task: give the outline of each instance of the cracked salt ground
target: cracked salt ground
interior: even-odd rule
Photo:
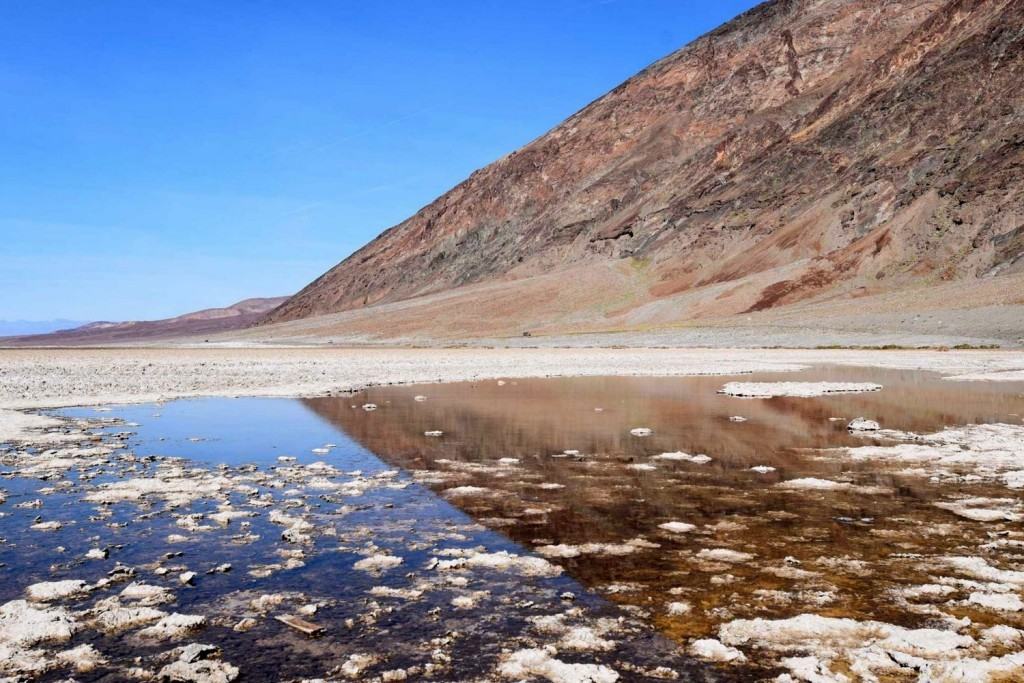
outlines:
[[[96,419],[94,410],[65,412],[67,421],[45,424],[51,435],[0,453],[0,478],[5,492],[0,517],[0,680],[156,680],[217,682],[237,680],[517,680],[534,676],[553,681],[618,680],[730,680],[695,662],[638,619],[582,588],[556,565],[492,533],[350,440],[318,454],[313,449],[344,437],[296,401],[255,399],[176,402],[162,405],[160,420],[150,418],[152,406],[124,407]],[[42,521],[61,525],[44,534],[31,529]],[[387,401],[379,401],[374,417],[387,412]],[[134,432],[124,430],[127,420],[139,423]]]

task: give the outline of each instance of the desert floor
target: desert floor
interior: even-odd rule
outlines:
[[[490,378],[603,375],[676,376],[795,370],[822,364],[933,371],[955,380],[1024,380],[1024,351],[895,351],[715,349],[378,349],[280,348],[246,349],[137,348],[133,349],[44,349],[0,350],[0,409],[23,409],[147,401],[200,396],[311,396],[351,391],[375,385],[469,380]]]

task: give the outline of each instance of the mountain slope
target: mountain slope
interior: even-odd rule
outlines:
[[[103,322],[89,323],[76,328],[44,334],[2,338],[2,345],[20,346],[53,345],[80,345],[122,343],[175,338],[195,335],[221,333],[248,327],[288,299],[288,297],[250,298],[227,307],[206,309],[167,319],[151,321]]]
[[[409,219],[388,230],[273,311],[265,321],[277,322],[395,302],[472,285],[544,294],[512,303],[518,326],[546,325],[552,306],[562,307],[561,328],[624,315],[636,323],[661,323],[767,310],[800,302],[871,295],[927,284],[1024,272],[1024,102],[1019,85],[1024,75],[1024,0],[781,0],[765,3],[646,69],[530,144],[479,171]],[[601,273],[581,301],[557,299],[586,273]]]

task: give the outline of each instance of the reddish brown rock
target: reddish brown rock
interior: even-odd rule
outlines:
[[[473,285],[486,293],[461,300],[498,301],[502,292],[520,293],[504,304],[521,329],[543,329],[555,306],[593,321],[605,317],[639,325],[766,310],[805,301],[883,293],[927,282],[968,281],[1024,271],[1024,99],[1020,85],[1024,78],[1024,2],[1004,0],[780,0],[764,3],[646,69],[527,146],[482,169],[401,224],[391,228],[269,314],[268,323],[389,303]],[[582,272],[599,273],[581,294],[574,292]],[[421,324],[412,319],[401,333],[415,333]]]

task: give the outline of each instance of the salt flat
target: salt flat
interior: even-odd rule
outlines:
[[[1024,368],[1024,351],[919,351],[601,348],[495,349],[352,349],[274,347],[270,348],[0,349],[0,408],[21,409],[150,401],[197,396],[308,396],[349,391],[380,384],[417,383],[491,378],[600,375],[671,376],[793,371],[813,365],[824,364],[932,371],[957,379],[988,380],[1019,379]]]
[[[1,497],[6,547],[18,549],[0,607],[0,674],[144,671],[147,676],[200,681],[305,679],[334,671],[408,677],[430,672],[514,680],[527,676],[566,680],[661,680],[712,667],[721,680],[753,680],[754,670],[784,669],[782,680],[842,680],[836,673],[850,670],[866,680],[917,671],[917,681],[997,680],[1024,672],[1020,514],[1021,352],[661,349],[348,349],[278,347],[0,350],[0,441],[4,441]],[[170,401],[182,396],[307,396],[292,400]],[[277,662],[263,645],[271,635],[286,652],[304,653],[300,664]],[[409,643],[424,656],[405,661],[385,654]],[[377,386],[482,379],[469,385]],[[33,410],[66,405],[96,406],[38,415]],[[305,625],[323,635],[315,641],[292,631]],[[527,377],[591,375],[553,381]]]

